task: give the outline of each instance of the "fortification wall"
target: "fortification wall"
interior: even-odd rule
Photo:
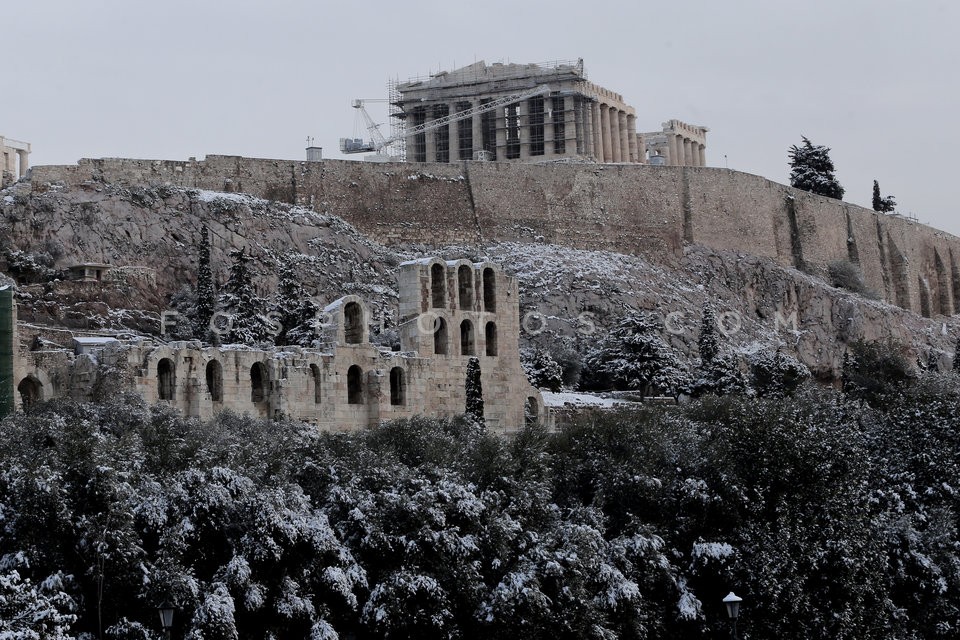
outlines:
[[[780,263],[823,275],[831,262],[846,259],[861,265],[867,287],[887,301],[926,315],[953,314],[960,296],[960,238],[898,217],[884,215],[841,201],[817,196],[750,174],[715,168],[636,165],[487,163],[435,164],[386,164],[331,160],[308,162],[209,156],[205,160],[183,162],[115,159],[83,160],[76,166],[33,166],[31,180],[35,189],[54,182],[78,184],[91,181],[153,185],[168,184],[221,191],[240,191],[266,198],[299,204],[340,216],[365,233],[386,244],[415,243],[436,246],[484,241],[548,242],[575,248],[633,253],[668,263],[682,255],[684,243],[771,258]]]

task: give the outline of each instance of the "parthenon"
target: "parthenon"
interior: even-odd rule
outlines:
[[[0,165],[0,172],[10,174],[10,177],[18,179],[24,176],[29,166],[29,155],[31,148],[29,143],[21,142],[0,136],[0,156],[2,156],[2,165]]]
[[[414,162],[452,162],[461,160],[534,161],[581,159],[609,163],[646,163],[649,155],[669,156],[671,164],[703,166],[705,162],[705,128],[670,120],[671,134],[663,139],[682,147],[648,150],[643,134],[637,134],[636,110],[625,102],[622,95],[588,81],[581,61],[528,64],[487,64],[482,61],[451,71],[447,71],[397,84],[391,91],[392,114],[405,129],[405,159]],[[506,99],[506,104],[491,104]],[[441,120],[436,127],[429,124]]]

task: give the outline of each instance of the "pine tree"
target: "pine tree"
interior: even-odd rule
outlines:
[[[484,424],[484,404],[481,377],[480,360],[475,357],[471,357],[468,362],[465,381],[466,401],[465,414],[479,424]]]
[[[588,353],[585,359],[586,380],[581,383],[585,388],[600,388],[612,386],[620,390],[637,390],[646,395],[654,393],[676,394],[685,388],[689,381],[687,372],[680,358],[659,335],[661,325],[658,320],[648,314],[633,312],[624,317],[599,345]]]
[[[273,311],[279,315],[280,319],[281,329],[274,342],[278,345],[291,345],[310,346],[316,337],[312,322],[316,317],[318,308],[307,293],[298,277],[296,266],[289,260],[280,265],[278,281],[278,288],[273,307]]]
[[[194,323],[194,334],[197,338],[205,339],[209,331],[209,324],[214,312],[216,301],[216,294],[214,289],[210,253],[209,229],[205,223],[202,228],[202,236],[199,251],[196,292],[196,301]]]
[[[873,198],[872,205],[874,210],[878,212],[888,213],[894,211],[896,206],[895,198],[893,196],[881,197],[878,181],[874,180],[873,185]]]
[[[230,329],[220,336],[223,343],[258,344],[272,340],[272,329],[264,315],[267,305],[254,291],[250,268],[251,256],[243,249],[236,249],[229,252],[233,262],[230,268],[228,280],[220,297],[220,308],[230,317],[231,323]]]
[[[538,348],[532,352],[528,350],[521,352],[521,363],[527,378],[533,386],[555,392],[561,391],[563,381],[563,369],[548,352]]]
[[[790,183],[793,187],[831,198],[842,199],[845,190],[836,179],[834,165],[829,156],[830,149],[826,147],[812,144],[806,137],[802,137],[803,142],[801,146],[792,145],[789,152],[791,170]]]

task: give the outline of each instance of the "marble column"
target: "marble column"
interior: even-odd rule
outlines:
[[[618,113],[619,119],[620,141],[621,147],[621,162],[633,162],[630,153],[629,134],[627,113],[623,110]]]
[[[706,166],[705,153],[705,145],[699,145],[699,166]]]
[[[506,160],[506,129],[505,110],[502,106],[495,109],[496,117],[495,116],[496,145],[496,160],[501,161]]]
[[[438,130],[425,131],[425,162],[437,162],[437,136]],[[434,113],[432,104],[429,108],[428,106],[425,113],[425,122],[428,123],[434,120],[433,114]]]
[[[519,158],[523,160],[530,158],[530,142],[531,138],[530,125],[530,108],[527,99],[517,103],[517,115],[519,127],[519,141],[520,145]]]
[[[602,136],[603,156],[600,162],[612,162],[611,143],[611,134],[610,111],[609,106],[601,104],[600,108],[602,128]]]
[[[593,132],[594,130],[592,116],[593,111],[591,105],[585,101],[581,100],[580,106],[583,113],[583,134],[584,146],[583,153],[586,155],[592,155],[594,148],[594,141]]]
[[[477,152],[483,150],[483,135],[482,122],[483,114],[477,114],[472,117],[472,147],[470,159],[474,159]],[[472,101],[472,107],[477,108],[481,106],[480,100],[478,99]]]
[[[621,154],[621,144],[619,120],[619,110],[611,107],[609,117],[611,132],[611,148],[612,162],[618,163],[622,161]]]
[[[603,162],[603,146],[602,129],[601,114],[599,102],[593,102],[591,108],[593,123],[593,138],[594,146],[593,150],[595,159],[599,162]]]
[[[667,136],[668,155],[669,155],[668,161],[670,166],[678,166],[681,164],[680,159],[680,146],[678,143],[678,135],[668,133]]]
[[[553,106],[553,102],[551,97],[548,96],[544,98],[544,115],[543,120],[544,142],[544,156],[549,158],[553,156],[555,152],[554,141],[554,120],[556,116]]]
[[[692,142],[688,139],[684,139],[683,143],[684,147],[684,160],[685,166],[692,166],[695,164],[692,149]]]
[[[28,157],[29,153],[25,150],[18,150],[17,152],[19,159],[19,177],[23,177],[26,173],[29,167]]]
[[[564,106],[565,114],[564,118],[565,124],[565,156],[575,156],[578,150],[577,145],[578,125],[576,115],[574,96],[568,96],[564,98]]]
[[[638,135],[636,129],[636,119],[634,115],[631,114],[627,116],[627,124],[629,148],[629,154],[630,162],[636,163],[640,162],[639,152]]]
[[[459,130],[461,121],[452,121],[448,123],[449,153],[449,162],[457,162],[460,158],[460,141]],[[451,115],[457,113],[457,105],[455,102],[448,105],[448,114]]]

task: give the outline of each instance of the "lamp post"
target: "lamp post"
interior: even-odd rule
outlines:
[[[162,626],[166,640],[170,640],[171,634],[171,630],[173,622],[173,618],[175,607],[167,601],[165,601],[158,606],[158,610]]]
[[[738,597],[732,590],[723,600],[727,610],[728,617],[730,618],[732,627],[731,634],[732,640],[737,640],[738,638],[736,630],[736,626],[739,613],[740,603],[742,602],[742,598]]]

